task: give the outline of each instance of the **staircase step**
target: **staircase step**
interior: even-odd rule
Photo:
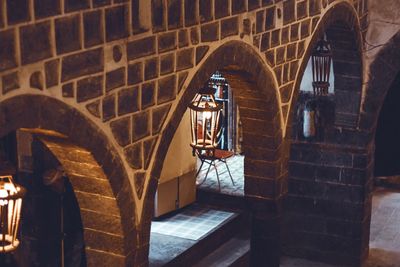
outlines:
[[[235,236],[223,244],[218,248],[197,263],[192,267],[244,267],[249,266],[250,242],[249,238],[237,236]]]
[[[243,211],[248,210],[246,201],[244,197],[245,196],[238,196],[232,195],[222,194],[218,192],[214,192],[198,188],[196,193],[197,203],[201,203],[207,205],[216,207],[224,209],[237,210],[241,210]]]

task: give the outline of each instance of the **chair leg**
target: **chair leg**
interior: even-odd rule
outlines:
[[[219,176],[216,164],[215,165],[215,161],[213,161],[213,163],[217,177],[218,184],[219,192],[221,191],[220,182]]]
[[[204,180],[200,183],[197,185],[202,185],[206,180],[208,176],[208,174],[212,164],[208,162],[205,160],[203,161],[209,164],[209,166],[206,173]]]
[[[229,168],[227,163],[225,159],[223,162],[224,162],[229,174],[231,180],[233,185],[235,185],[234,181]]]
[[[204,160],[199,159],[201,160],[201,164],[196,174],[195,178],[197,178],[199,174],[201,171],[202,167],[204,163]]]

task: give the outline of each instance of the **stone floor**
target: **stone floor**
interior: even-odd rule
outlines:
[[[370,254],[365,267],[400,267],[400,190],[379,188],[376,188],[373,198],[372,209],[372,213],[370,233]]]
[[[229,195],[242,196],[244,195],[244,170],[243,166],[244,162],[244,156],[240,155],[235,155],[235,156],[228,158],[227,161],[228,166],[235,184],[233,185],[228,172],[224,163],[222,162],[216,162],[218,173],[220,179],[221,193]],[[219,190],[216,172],[214,167],[211,167],[207,177],[205,181],[203,182],[206,175],[207,171],[209,165],[204,164],[201,171],[198,176],[196,182],[199,188],[209,191],[218,192]],[[197,165],[200,166],[200,160]]]

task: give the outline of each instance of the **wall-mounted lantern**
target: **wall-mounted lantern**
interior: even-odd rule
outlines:
[[[328,94],[329,86],[330,70],[332,58],[332,54],[329,43],[326,40],[322,39],[318,41],[318,42],[316,47],[313,52],[311,57],[312,65],[313,80],[312,84],[314,93],[314,95],[318,96],[322,95],[323,96]]]
[[[19,245],[19,241],[17,237],[19,228],[21,209],[22,203],[22,199],[26,192],[25,188],[14,183],[11,175],[7,175],[5,176],[0,176],[0,253],[4,253],[12,251],[16,249]]]
[[[193,100],[189,105],[190,112],[191,132],[191,146],[193,149],[193,153],[200,155],[204,153],[209,154],[213,154],[217,144],[217,138],[219,129],[220,117],[222,106],[215,101],[215,88],[209,87],[203,87],[196,95]]]

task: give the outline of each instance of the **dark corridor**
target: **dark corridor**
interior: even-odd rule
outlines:
[[[400,125],[399,121],[400,109],[398,102],[400,98],[400,73],[398,73],[387,94],[378,119],[375,141],[375,176],[391,176],[400,175],[400,153],[399,155],[400,147]]]

